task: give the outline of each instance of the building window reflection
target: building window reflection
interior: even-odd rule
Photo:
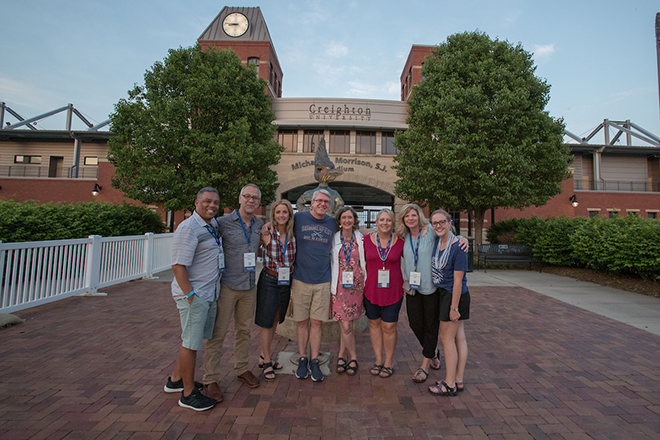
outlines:
[[[356,134],[356,154],[376,154],[376,132],[358,131]]]
[[[335,131],[330,131],[330,142],[328,152],[331,153],[350,153],[350,131]]]
[[[278,137],[278,143],[284,147],[286,152],[297,152],[298,138],[298,130],[287,130],[283,129],[279,130]]]
[[[316,149],[320,141],[321,135],[323,135],[323,130],[305,130],[303,137],[303,152],[310,153],[315,153]]]
[[[395,155],[399,153],[399,151],[394,145],[394,133],[390,132],[391,133],[382,133],[382,154],[387,155]]]

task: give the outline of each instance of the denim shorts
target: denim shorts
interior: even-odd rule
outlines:
[[[279,318],[278,323],[283,323],[285,319],[290,299],[291,285],[278,285],[278,278],[269,274],[262,270],[257,283],[256,301],[255,324],[260,327],[268,329],[272,328],[279,309]]]
[[[403,297],[395,303],[387,306],[379,306],[372,303],[365,296],[363,301],[367,317],[371,320],[381,319],[383,322],[392,323],[398,322],[399,313],[402,306]]]
[[[203,339],[212,339],[217,307],[216,301],[209,302],[194,295],[190,305],[187,298],[183,298],[176,301],[177,306],[179,310],[182,332],[182,346],[187,349],[196,351],[202,349],[203,345]]]

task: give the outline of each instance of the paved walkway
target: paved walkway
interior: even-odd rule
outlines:
[[[470,349],[465,392],[454,398],[431,396],[426,385],[412,383],[411,376],[421,362],[421,351],[402,310],[394,376],[388,379],[369,376],[368,366],[374,361],[367,331],[358,335],[361,369],[356,377],[333,374],[320,383],[294,378],[291,364],[273,381],[253,390],[241,385],[232,374],[232,339],[228,337],[223,358],[225,401],[212,410],[200,414],[177,407],[177,396],[162,392],[163,383],[173,367],[179,341],[178,316],[165,281],[136,281],[104,289],[108,297],[75,297],[17,313],[26,323],[0,330],[0,439],[299,439],[363,438],[385,439],[660,439],[660,340],[657,315],[660,300],[532,271],[493,271],[469,274],[472,297],[472,317],[466,328]],[[258,331],[254,326],[251,347],[253,370],[258,375]],[[277,336],[274,352],[295,351],[296,343]],[[338,343],[324,343],[323,349],[336,354]],[[443,371],[431,372],[429,383],[442,377]]]

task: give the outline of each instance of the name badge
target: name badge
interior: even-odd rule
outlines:
[[[290,283],[290,268],[288,267],[281,267],[279,268],[278,269],[278,285],[289,285]]]
[[[351,289],[354,287],[353,282],[353,272],[349,271],[343,271],[342,274],[342,287],[346,289]]]
[[[421,286],[421,273],[419,272],[410,272],[409,280],[409,284],[410,288],[415,289],[419,289]]]
[[[381,288],[389,288],[390,275],[390,271],[388,270],[379,270],[378,273],[378,287]]]
[[[218,261],[219,273],[223,274],[225,271],[225,264],[224,253],[219,253],[218,257]]]
[[[252,272],[256,271],[256,254],[253,252],[247,252],[249,253],[244,253],[244,272]]]

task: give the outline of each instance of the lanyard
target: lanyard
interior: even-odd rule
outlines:
[[[215,229],[213,229],[208,225],[205,226],[208,231],[214,238],[218,246],[221,247],[221,243],[219,238]]]
[[[390,244],[392,239],[393,234],[391,233],[384,254],[383,252],[380,241],[379,235],[377,232],[376,235],[378,244],[378,248],[380,259],[382,260],[383,266],[383,270],[385,270],[385,261],[389,253],[390,248]]]
[[[249,251],[251,243],[251,239],[252,229],[254,222],[254,217],[252,217],[250,226],[249,235],[246,230],[245,225],[241,217],[240,212],[236,211],[241,225],[248,244],[248,251]]]
[[[413,247],[413,242],[412,235],[408,236],[410,237],[410,245],[413,252],[414,258],[414,269],[415,273],[417,271],[418,255],[418,251],[421,239],[421,228],[418,232],[417,241],[416,247]]]
[[[341,241],[343,250],[345,255],[346,261],[347,266],[350,266],[350,257],[352,252],[352,248],[354,240],[354,234],[352,235],[349,247],[348,253],[347,254],[344,238],[340,231],[340,233]]]
[[[288,243],[288,232],[286,233],[284,246],[282,246],[282,244],[280,240],[280,234],[278,230],[278,236],[277,240],[279,248],[281,253],[280,258],[281,267],[285,267],[284,263],[284,259],[285,253],[287,249]]]

